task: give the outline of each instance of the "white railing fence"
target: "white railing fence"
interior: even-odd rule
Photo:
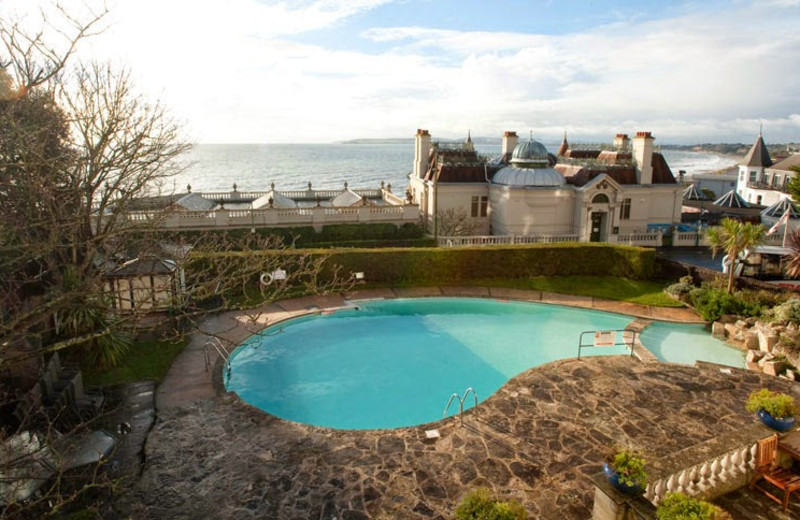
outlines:
[[[661,232],[651,232],[649,233],[635,233],[615,235],[611,235],[609,242],[612,243],[636,246],[655,247],[660,247],[663,241]]]
[[[441,247],[461,247],[466,246],[499,245],[530,244],[543,243],[574,242],[579,242],[579,235],[565,234],[563,235],[491,235],[469,236],[442,236],[438,237],[438,245]]]

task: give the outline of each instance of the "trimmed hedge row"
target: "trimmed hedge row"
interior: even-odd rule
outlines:
[[[601,276],[616,276],[637,279],[648,279],[653,276],[655,255],[653,250],[621,246],[578,244],[560,244],[554,245],[506,246],[463,248],[433,248],[332,251],[328,263],[341,265],[345,270],[353,272],[363,271],[370,282],[389,283],[418,282],[423,283],[464,282],[481,278],[526,278],[536,276],[571,276],[578,275]]]
[[[240,252],[197,254],[193,260],[197,269],[213,267],[213,263],[249,262],[258,261],[254,256],[286,255],[285,267],[290,269],[293,255],[329,256],[320,278],[324,279],[334,265],[341,265],[346,272],[364,272],[367,283],[399,284],[408,282],[421,284],[466,283],[474,279],[499,278],[508,279],[538,276],[614,276],[635,279],[650,279],[654,274],[655,252],[651,249],[603,244],[561,244],[477,247],[471,248],[403,248],[375,249],[289,250],[244,254]],[[194,267],[190,263],[188,271]]]

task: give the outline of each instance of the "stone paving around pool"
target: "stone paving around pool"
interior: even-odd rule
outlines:
[[[599,471],[610,447],[631,444],[655,459],[753,424],[754,416],[744,411],[743,404],[749,391],[765,386],[800,396],[800,387],[787,381],[738,369],[725,373],[713,366],[692,367],[645,361],[624,356],[564,360],[537,367],[517,376],[476,409],[467,413],[463,425],[455,417],[429,426],[380,431],[340,431],[286,422],[249,407],[232,394],[216,395],[206,371],[202,345],[206,339],[197,337],[179,358],[157,393],[158,419],[147,441],[145,470],[136,485],[115,502],[124,515],[145,519],[237,518],[302,519],[448,519],[462,494],[478,486],[486,486],[502,497],[519,499],[532,518],[583,519],[590,518],[594,490],[589,476]],[[325,297],[279,302],[264,309],[273,318],[305,314],[309,307],[336,307],[342,299]],[[204,328],[236,344],[250,333],[235,312],[207,320]],[[477,288],[392,291],[392,297],[440,295],[476,296]],[[637,308],[644,318],[661,318],[667,313],[675,319],[696,317],[684,309],[653,309]],[[747,511],[769,506],[757,497],[749,496],[733,504]],[[492,290],[482,296],[521,299],[519,294]],[[572,302],[596,308],[609,303],[585,299]],[[425,429],[438,428],[442,438],[426,440]],[[389,297],[383,290],[351,297]],[[791,518],[757,513],[741,518]],[[539,294],[542,302],[551,297]]]

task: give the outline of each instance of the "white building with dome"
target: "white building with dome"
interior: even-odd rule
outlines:
[[[544,145],[532,138],[520,143],[515,131],[503,135],[502,156],[487,162],[478,157],[470,140],[454,145],[432,143],[428,130],[418,130],[415,139],[415,161],[409,188],[413,202],[419,204],[422,218],[429,231],[438,235],[439,221],[456,213],[466,214],[474,228],[473,234],[506,235],[571,236],[579,241],[614,242],[620,236],[646,232],[649,228],[680,224],[682,203],[682,190],[661,154],[654,151],[652,134],[640,131],[631,141],[626,134],[617,134],[613,144],[606,147],[570,147],[565,137],[557,156],[548,152]]]

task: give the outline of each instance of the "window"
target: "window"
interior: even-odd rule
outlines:
[[[621,202],[620,207],[620,212],[619,216],[620,220],[630,220],[631,198],[626,198]]]
[[[600,193],[602,194],[598,194],[592,199],[592,203],[603,203],[607,204],[610,202],[608,196],[604,194]]]
[[[488,196],[473,196],[471,200],[471,217],[486,217],[488,209]]]
[[[780,175],[777,174],[773,174],[772,177],[772,186],[773,188],[777,188],[780,184]]]
[[[754,171],[750,171],[749,176],[749,181],[751,184],[755,184],[757,180],[757,172]]]
[[[762,201],[762,197],[763,196],[759,195],[756,200],[756,204],[760,205]]]

